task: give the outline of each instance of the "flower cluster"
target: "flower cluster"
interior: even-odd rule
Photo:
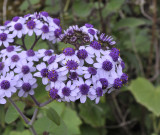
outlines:
[[[66,101],[68,102],[73,101],[80,100],[81,103],[85,103],[86,99],[95,100],[96,103],[98,103],[100,99],[106,92],[109,93],[116,89],[120,89],[123,85],[127,83],[129,77],[122,71],[125,69],[125,65],[123,61],[120,56],[120,51],[112,45],[116,43],[111,36],[106,35],[102,33],[96,29],[90,24],[86,24],[80,28],[76,25],[77,26],[71,26],[66,30],[62,34],[62,30],[60,26],[60,20],[55,18],[55,19],[50,17],[47,12],[40,12],[42,13],[37,13],[26,15],[23,17],[14,17],[11,21],[7,21],[4,26],[0,26],[0,45],[4,44],[3,45],[7,48],[0,50],[0,104],[5,104],[6,102],[5,97],[10,98],[16,91],[19,97],[26,97],[29,95],[34,95],[35,91],[34,91],[38,86],[37,79],[40,78],[45,86],[45,90],[49,92],[49,97],[55,100],[60,101]],[[28,50],[24,50],[19,46],[15,46],[15,38],[24,38],[27,33],[31,37],[33,33],[38,37],[44,40],[48,40],[53,43],[61,41],[62,42],[72,44],[73,48],[69,47],[65,48],[62,53],[58,54],[54,54],[54,50],[50,49],[42,49],[35,51],[32,48]]]

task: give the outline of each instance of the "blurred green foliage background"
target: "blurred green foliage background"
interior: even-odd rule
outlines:
[[[69,26],[76,24],[80,26],[86,23],[90,23],[94,25],[94,27],[110,35],[112,35],[117,43],[116,47],[121,50],[121,56],[126,64],[125,72],[128,72],[129,80],[128,86],[124,87],[120,90],[113,92],[102,97],[100,102],[97,106],[94,102],[88,101],[84,104],[79,104],[79,102],[73,103],[61,103],[53,102],[46,106],[40,109],[38,117],[34,124],[35,129],[39,135],[160,135],[160,78],[159,74],[160,70],[160,9],[159,11],[160,4],[160,0],[7,0],[6,13],[5,15],[4,0],[0,0],[0,21],[2,25],[6,19],[9,20],[16,16],[22,16],[28,13],[43,11],[49,12],[50,16],[59,18],[61,21],[61,25],[64,30]],[[31,135],[27,127],[14,108],[8,103],[5,105],[0,105],[0,135]],[[33,101],[29,98],[25,99],[23,98],[19,99],[15,95],[14,100],[27,117],[31,118],[35,107]],[[44,41],[39,41],[35,49],[36,50],[42,48],[51,48],[58,52],[62,51],[62,48],[69,47],[66,44],[60,43],[53,45],[51,43]],[[36,90],[36,98],[41,102],[46,101],[48,96],[43,85],[40,85]],[[60,125],[56,123],[56,117],[53,117],[54,121],[48,118],[45,109],[52,108],[57,112],[60,117]],[[28,37],[25,41],[28,47],[34,42],[34,37]]]

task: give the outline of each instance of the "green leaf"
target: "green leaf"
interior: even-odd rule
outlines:
[[[124,2],[124,0],[110,0],[106,5],[105,9],[104,7],[102,11],[103,16],[107,16],[111,13],[113,12],[117,12],[121,7]]]
[[[19,6],[20,10],[24,10],[28,9],[29,5],[28,1],[26,0],[24,0],[20,7]],[[31,4],[33,5],[39,3],[39,0],[30,0]]]
[[[25,130],[21,132],[14,131],[10,132],[10,134],[8,135],[31,135],[30,131],[29,130]]]
[[[60,125],[60,118],[56,111],[52,108],[50,108],[46,110],[47,117],[55,123],[55,124]]]
[[[92,4],[94,3],[87,3],[81,0],[76,0],[75,2],[74,0],[73,6],[73,10],[75,15],[79,17],[85,17],[89,16],[91,12],[94,5]],[[82,8],[83,6],[83,10]]]
[[[147,22],[143,19],[140,19],[132,17],[130,17],[122,19],[114,25],[117,27],[115,29],[119,28],[130,27],[131,28],[136,27],[142,25],[143,25]]]
[[[47,117],[43,117],[45,116],[42,117],[35,121],[34,126],[35,129],[38,134],[41,134],[46,131],[47,132],[54,133],[52,134],[59,135],[69,135],[68,132],[67,128],[65,124],[61,118],[60,119],[60,125],[58,126]]]
[[[19,114],[15,108],[11,105],[10,105],[6,113],[5,118],[5,122],[9,124],[16,120],[20,115]],[[16,101],[16,104],[19,108],[22,112],[23,111],[25,106],[26,105],[22,102],[18,101],[17,103]]]
[[[85,104],[81,104],[79,105],[80,111],[80,115],[84,121],[88,124],[89,124],[94,127],[99,127],[104,125],[105,123],[105,117],[104,119],[105,115],[104,110],[102,108],[91,101],[88,100]]]
[[[160,116],[160,109],[159,104],[160,106],[160,87],[155,88],[147,79],[143,78],[137,78],[137,79],[132,81],[130,87],[129,85],[129,90],[131,91],[135,98],[137,102],[138,102],[143,105],[149,110],[153,112],[156,116]]]
[[[5,112],[4,105],[0,105],[0,122],[1,126],[4,126],[5,122]]]

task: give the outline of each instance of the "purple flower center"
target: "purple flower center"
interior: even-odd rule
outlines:
[[[72,80],[76,80],[78,78],[78,74],[75,72],[71,72],[69,78]]]
[[[22,73],[24,74],[28,74],[30,72],[30,68],[26,65],[24,66],[22,66]]]
[[[49,95],[52,99],[56,99],[60,98],[58,94],[58,90],[54,88],[53,88],[49,91]]]
[[[43,11],[42,10],[41,15],[42,15],[46,17],[50,16],[48,14],[48,12],[44,11]]]
[[[29,20],[27,23],[27,27],[30,29],[34,29],[36,24],[33,20]]]
[[[87,85],[87,84],[83,84],[79,86],[80,91],[82,95],[87,95],[89,91],[90,86]]]
[[[1,85],[1,89],[8,90],[6,89],[10,88],[10,82],[7,80],[3,80],[0,85]]]
[[[116,62],[117,61],[119,57],[119,53],[120,53],[118,49],[114,48],[113,47],[109,55],[111,56],[114,62]]]
[[[86,59],[88,55],[87,51],[84,49],[82,49],[78,51],[77,54],[78,58],[81,59]]]
[[[103,89],[101,87],[97,87],[99,88],[96,88],[96,93],[98,97],[102,96],[103,94]]]
[[[97,50],[100,50],[101,48],[101,44],[100,43],[96,41],[92,41],[90,45],[92,47]]]
[[[65,96],[69,96],[71,92],[70,88],[66,87],[65,86],[62,90],[63,95]]]
[[[52,55],[52,51],[51,50],[47,50],[44,52],[45,56],[51,56]]]
[[[71,56],[75,54],[75,50],[72,48],[66,48],[63,50],[63,54],[65,54],[65,56]]]
[[[54,17],[53,22],[59,26],[60,24],[60,20],[56,18],[55,19]]]
[[[0,62],[0,71],[3,70],[4,66],[4,63],[2,62]]]
[[[68,70],[76,70],[78,66],[78,63],[72,60],[68,60],[70,61],[67,61],[66,66]]]
[[[48,64],[50,64],[54,62],[56,58],[56,56],[52,56],[48,61]]]
[[[125,63],[122,61],[121,60],[121,65],[123,71],[125,68]]]
[[[117,77],[114,81],[113,87],[116,89],[118,89],[122,87],[122,81],[118,78]]]
[[[44,33],[48,33],[49,31],[49,27],[47,25],[43,25],[41,29],[43,32]]]
[[[2,41],[6,41],[7,37],[7,34],[5,33],[1,33],[0,36],[0,40]]]
[[[90,41],[90,37],[87,35],[86,34],[83,38],[83,39],[85,42],[89,42]]]
[[[7,25],[12,21],[8,20],[6,21],[5,21],[4,25],[6,26]]]
[[[31,15],[32,14],[27,14],[23,16],[25,17],[25,18]]]
[[[20,30],[22,30],[22,24],[20,23],[16,23],[14,26],[15,29],[19,31]]]
[[[18,55],[13,55],[11,58],[12,62],[18,62],[20,59]]]
[[[97,73],[96,69],[92,67],[88,67],[88,72],[92,75],[96,75]]]
[[[30,57],[35,55],[35,52],[34,51],[30,49],[30,51],[29,49],[26,53],[28,54],[26,55]]]
[[[99,81],[100,81],[102,85],[102,89],[106,89],[108,87],[108,83],[107,79],[103,78],[100,78]]]
[[[58,78],[58,75],[57,71],[53,70],[47,73],[49,74],[47,75],[49,80],[53,82],[56,82]]]
[[[14,51],[14,47],[13,46],[9,46],[6,48],[7,52],[11,52]]]
[[[91,29],[88,29],[88,31],[91,35],[95,35],[95,30]]]
[[[102,68],[106,71],[110,71],[111,70],[113,66],[111,62],[107,60],[102,63]]]
[[[54,32],[56,38],[59,38],[60,34],[61,36],[62,30],[60,29],[56,29]]]
[[[72,36],[74,33],[74,31],[73,30],[69,30],[67,33],[68,36]]]
[[[128,82],[128,78],[127,74],[123,73],[120,79],[121,79],[122,83],[125,84]]]
[[[46,68],[42,69],[40,72],[42,77],[47,77],[48,75],[48,69]]]
[[[26,92],[29,92],[31,89],[31,85],[29,83],[25,83],[22,85],[22,89]]]
[[[12,18],[12,21],[16,22],[20,19],[18,18],[20,17],[16,16]]]
[[[92,24],[88,24],[88,23],[84,25],[88,28],[93,28],[93,25]]]

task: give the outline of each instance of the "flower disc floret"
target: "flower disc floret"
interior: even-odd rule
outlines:
[[[7,52],[11,52],[14,51],[14,47],[13,46],[9,46],[6,48]]]
[[[84,25],[88,28],[93,28],[93,25],[92,24],[88,24],[88,23]]]
[[[57,71],[53,70],[49,72],[48,73],[48,79],[53,82],[56,82],[58,78],[58,74]]]
[[[96,93],[98,97],[102,96],[103,94],[103,89],[101,87],[97,87],[99,88],[96,88]]]
[[[45,56],[51,56],[52,55],[52,51],[51,50],[47,50],[44,52]]]
[[[16,23],[14,26],[14,27],[17,31],[22,30],[22,24],[20,23]]]
[[[43,33],[48,33],[49,31],[49,27],[47,25],[43,25],[41,29]]]
[[[65,96],[69,96],[71,92],[70,88],[66,87],[65,86],[62,90],[63,95]]]
[[[69,78],[72,80],[76,80],[78,78],[78,74],[75,72],[71,72]]]
[[[116,89],[118,89],[122,87],[122,81],[118,78],[117,77],[114,81],[113,87]]]
[[[121,79],[123,84],[126,84],[128,81],[128,77],[126,73],[123,73],[120,79]]]
[[[75,50],[72,48],[68,48],[70,47],[66,48],[63,50],[63,54],[66,56],[71,56],[75,54]]]
[[[82,95],[87,95],[89,91],[90,86],[87,85],[87,84],[83,84],[79,86],[80,91]]]
[[[31,90],[31,86],[30,83],[25,83],[22,85],[22,89],[26,92],[29,92]]]
[[[120,53],[118,49],[114,48],[113,47],[109,55],[111,56],[114,62],[116,62],[118,60],[119,56]]]
[[[2,41],[6,41],[7,37],[7,34],[5,33],[1,33],[0,36],[0,40]]]
[[[106,71],[110,71],[112,69],[113,65],[110,61],[107,60],[102,63],[102,68]]]
[[[56,38],[59,38],[60,34],[61,36],[62,30],[60,29],[56,29],[54,32]]]
[[[29,20],[27,23],[28,30],[29,29],[34,29],[36,25],[36,24],[33,20]]]
[[[58,90],[54,88],[53,88],[49,91],[49,95],[52,99],[56,99],[60,98],[58,94]]]
[[[95,35],[96,31],[95,33],[95,30],[91,29],[88,29],[88,33],[92,34],[90,35]]]
[[[67,69],[70,70],[76,70],[78,66],[78,63],[72,60],[68,60],[66,64]]]
[[[46,68],[42,69],[40,72],[42,77],[47,77],[48,73],[48,69]]]
[[[27,65],[23,65],[25,66],[22,66],[22,73],[24,74],[28,74],[30,71],[30,69]]]
[[[97,74],[97,70],[96,69],[92,67],[88,67],[88,72],[92,75],[96,75]]]
[[[20,59],[21,58],[17,55],[13,55],[11,58],[12,62],[18,62]]]
[[[3,80],[0,85],[1,85],[1,89],[8,90],[6,89],[10,88],[10,82],[7,80]]]
[[[90,45],[92,47],[97,50],[100,50],[101,48],[101,44],[100,43],[96,41],[92,41]]]
[[[81,59],[86,59],[88,55],[87,51],[84,49],[82,49],[78,51],[77,54],[78,58]]]
[[[99,81],[100,81],[102,85],[102,89],[106,89],[108,86],[108,80],[105,78],[100,78]]]
[[[35,52],[34,51],[30,49],[30,51],[29,49],[26,53],[28,54],[26,55],[30,57],[35,55]]]
[[[60,20],[57,18],[55,18],[54,17],[53,22],[59,26],[60,24]]]
[[[52,57],[48,60],[48,64],[50,64],[54,62],[56,58],[56,56],[50,56]]]

